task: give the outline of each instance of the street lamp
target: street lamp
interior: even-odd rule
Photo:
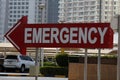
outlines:
[[[38,6],[41,11],[41,23],[44,23],[44,12],[45,4],[41,4],[43,3],[39,4],[39,6]],[[40,48],[40,59],[41,63],[40,61],[41,64],[39,65],[43,66],[44,59],[44,55],[43,50],[44,49]]]
[[[41,3],[42,4],[38,4],[40,5],[38,6],[41,12],[41,23],[44,23],[44,15],[43,11],[44,13],[45,4]]]
[[[35,60],[36,69],[37,67],[39,71],[39,64],[40,62],[41,64],[40,65],[43,66],[43,61],[44,57],[43,59],[44,55],[43,57],[43,51],[41,47],[40,50],[40,55],[38,55],[39,51],[39,48],[36,48],[36,62]],[[41,11],[41,23],[44,23],[44,19],[43,21],[44,18],[43,13],[44,7],[45,9],[45,4],[39,4],[38,7]],[[35,79],[36,80],[38,80],[38,74],[36,74]]]

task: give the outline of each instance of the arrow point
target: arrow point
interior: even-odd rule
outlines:
[[[21,54],[26,55],[26,48],[21,47],[21,44],[23,47],[24,44],[22,42],[22,38],[21,40],[22,36],[21,38],[22,35],[22,32],[24,28],[24,25],[27,24],[27,16],[23,16],[10,30],[4,35],[14,46],[20,53],[21,51]],[[14,35],[18,35],[19,34],[20,35],[15,37],[14,36]],[[21,33],[21,34],[20,34],[18,33]]]

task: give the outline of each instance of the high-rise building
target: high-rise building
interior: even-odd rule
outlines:
[[[4,26],[7,26],[7,20],[6,22],[7,16],[6,17],[7,14],[7,10],[8,12],[7,7],[8,7],[7,2],[6,0],[0,0],[0,41],[1,43],[4,39],[4,35],[6,27]]]
[[[44,7],[41,12],[41,6],[39,5],[43,4],[46,4],[46,0],[0,0],[0,42],[3,42],[4,40],[4,39],[3,35],[12,27],[13,27],[16,22],[23,16],[28,16],[28,23],[39,23],[47,21],[45,20],[46,18],[46,11]],[[41,20],[44,19],[44,21]]]
[[[60,0],[47,0],[47,7],[46,5],[47,9],[47,20],[46,18],[47,21],[45,22],[50,23],[58,23],[58,1]]]
[[[74,23],[79,22],[99,22],[100,20],[99,21],[100,17],[100,9],[101,11],[101,22],[110,22],[113,16],[118,15],[116,14],[120,14],[120,0],[101,0],[101,9],[100,6],[100,0],[59,0],[59,22],[76,22]]]
[[[58,21],[58,1],[60,0],[0,0],[0,42],[3,42],[5,38],[3,37],[6,32],[12,27],[13,27],[16,22],[23,16],[28,16],[28,23],[35,23],[33,24],[37,23],[35,24],[40,23],[57,23]]]

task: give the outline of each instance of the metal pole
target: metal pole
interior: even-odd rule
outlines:
[[[85,49],[85,53],[84,66],[84,80],[87,80],[87,53],[88,55],[87,49]]]
[[[101,22],[102,16],[101,17],[102,11],[102,0],[100,0],[100,3],[99,8],[100,6],[99,13],[99,22]]]
[[[41,65],[39,66],[43,66],[44,58],[43,50],[44,49],[40,48],[40,63]],[[45,4],[41,4],[40,6],[41,12],[41,23],[44,23],[44,19],[42,18],[44,18],[43,13],[43,9],[45,6]]]
[[[39,55],[39,48],[36,48],[36,61],[35,61],[35,65],[37,69],[37,66],[38,66],[38,70],[40,65],[40,62],[41,62],[41,54],[42,54],[42,49],[40,48],[40,55]],[[41,10],[41,14],[43,14],[43,11],[42,11],[45,5],[44,4],[40,4],[38,7],[40,7]],[[35,76],[35,80],[38,80],[38,73],[36,74],[36,76]],[[43,22],[43,19],[41,18],[41,21]],[[44,17],[41,15],[41,17]],[[43,64],[43,62],[42,63]],[[40,57],[39,56],[40,56]],[[43,57],[43,56],[42,57]],[[42,66],[43,66],[43,65]]]
[[[117,80],[120,80],[120,15],[118,15],[118,50],[117,54],[118,52],[117,63]]]
[[[98,65],[97,70],[98,68],[97,72],[98,80],[101,80],[101,57],[100,52],[101,54],[101,49],[98,49]]]
[[[101,49],[99,47],[98,52],[98,61],[97,74],[98,80],[101,80],[101,64],[100,66],[101,62]],[[102,0],[100,0],[100,4],[99,17],[99,21],[101,24],[102,15],[101,17],[102,11]]]
[[[35,65],[36,67],[39,66],[39,62],[38,55],[39,57],[38,52],[39,50],[40,49],[36,48],[36,56]],[[38,74],[35,75],[35,80],[38,80]]]

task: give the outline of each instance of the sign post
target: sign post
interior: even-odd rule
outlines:
[[[88,59],[87,54],[88,54],[87,49],[85,49],[85,53],[84,66],[84,80],[87,80],[87,57]]]
[[[101,49],[99,47],[98,52],[98,59],[97,72],[97,76],[98,80],[101,80]],[[99,13],[99,22],[101,23],[102,14],[101,16],[102,10],[102,0],[99,0],[100,2],[99,8],[100,6]]]
[[[118,15],[118,50],[117,54],[118,52],[117,63],[117,80],[120,80],[120,15]]]

